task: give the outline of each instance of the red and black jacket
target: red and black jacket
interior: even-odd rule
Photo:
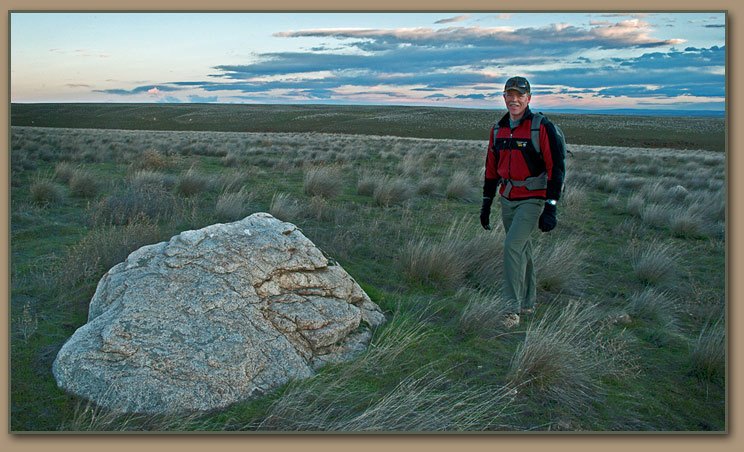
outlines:
[[[516,128],[510,129],[509,112],[491,129],[485,171],[483,197],[494,198],[497,187],[501,184],[500,195],[510,200],[534,198],[559,200],[565,172],[564,156],[560,151],[560,145],[557,140],[555,126],[549,121],[543,120],[540,126],[539,138],[541,151],[539,154],[531,141],[531,125],[534,114],[527,108]]]

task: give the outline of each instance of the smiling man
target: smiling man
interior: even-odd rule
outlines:
[[[490,229],[490,208],[499,185],[503,227],[505,231],[503,276],[503,297],[509,311],[504,320],[504,325],[509,328],[519,324],[520,315],[534,313],[536,298],[536,277],[533,264],[531,235],[538,227],[545,233],[557,226],[557,203],[563,186],[565,150],[554,125],[541,115],[532,113],[529,108],[532,93],[529,81],[523,77],[511,77],[505,84],[503,97],[508,111],[491,130],[486,163],[482,206],[479,220],[485,229]]]

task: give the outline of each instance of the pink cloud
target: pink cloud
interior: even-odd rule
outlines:
[[[462,15],[450,18],[440,20],[435,22],[436,24],[440,24],[456,22],[460,22],[468,19],[471,17],[470,14],[464,14],[466,15]]]

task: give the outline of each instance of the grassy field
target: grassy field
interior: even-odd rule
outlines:
[[[539,285],[537,313],[509,331],[495,321],[503,310],[499,295],[503,230],[483,231],[477,221],[488,127],[501,112],[383,107],[308,107],[153,105],[13,105],[11,135],[11,431],[171,430],[476,431],[722,431],[726,430],[725,267],[726,179],[723,120],[706,119],[704,132],[689,119],[550,115],[566,131],[573,155],[568,157],[567,187],[558,207],[558,228],[549,234],[535,233]],[[385,312],[389,321],[375,331],[371,348],[355,361],[323,368],[313,379],[291,383],[261,399],[250,400],[213,414],[161,417],[116,416],[57,389],[50,368],[59,348],[86,320],[89,301],[102,274],[136,248],[170,238],[181,231],[236,220],[262,210],[298,225],[306,236],[339,262]],[[500,211],[495,203],[491,224],[499,224]]]
[[[225,105],[203,104],[11,104],[12,125],[19,126],[177,131],[274,132],[305,132],[334,133],[426,138],[482,140],[485,132],[504,112],[499,110],[417,107],[297,105]],[[548,116],[559,123],[572,144],[608,145],[651,148],[698,149],[722,152],[725,145],[724,118],[667,117],[555,114]]]

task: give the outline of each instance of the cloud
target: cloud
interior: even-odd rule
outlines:
[[[639,47],[658,47],[683,43],[684,39],[661,40],[649,36],[654,29],[647,23],[636,18],[615,23],[609,22],[596,22],[588,28],[565,24],[552,24],[541,27],[528,27],[518,28],[502,26],[498,27],[451,27],[435,29],[425,27],[389,29],[363,29],[359,28],[317,29],[277,32],[274,37],[319,37],[357,40],[348,44],[352,46],[370,46],[370,41],[380,48],[392,48],[389,46],[408,44],[423,47],[450,47],[454,45],[482,47],[496,49],[510,47],[521,52],[528,50],[542,54],[553,54],[557,51],[563,54],[595,48],[615,49]]]
[[[159,103],[182,103],[182,100],[178,98],[171,96],[167,96],[158,100]]]
[[[464,14],[466,15],[462,15],[450,18],[440,20],[435,22],[435,24],[441,24],[457,22],[461,22],[470,18],[472,16],[469,14]]]
[[[157,86],[151,85],[140,86],[130,90],[122,89],[115,89],[95,90],[92,92],[97,92],[109,94],[122,95],[133,95],[145,93],[148,94],[158,94],[162,92],[167,92],[178,91],[183,88],[170,86],[162,84]]]
[[[454,103],[481,102],[500,95],[505,79],[517,70],[530,78],[539,96],[575,96],[579,98],[637,98],[645,101],[695,95],[702,92],[707,96],[722,96],[725,79],[725,47],[696,48],[689,46],[683,52],[673,47],[686,41],[681,37],[662,39],[654,37],[655,29],[638,15],[622,15],[622,20],[611,21],[612,14],[586,25],[560,24],[526,27],[502,26],[460,26],[401,28],[346,28],[291,30],[274,33],[274,37],[287,39],[322,38],[326,42],[300,51],[258,53],[254,62],[216,65],[207,80],[144,85],[130,90],[103,90],[110,94],[128,95],[148,93],[161,96],[170,91],[185,90],[192,102],[214,102],[226,99],[252,101],[307,102],[371,102],[385,99],[427,101],[450,100]],[[464,15],[439,20],[439,24],[458,22],[467,19]]]

